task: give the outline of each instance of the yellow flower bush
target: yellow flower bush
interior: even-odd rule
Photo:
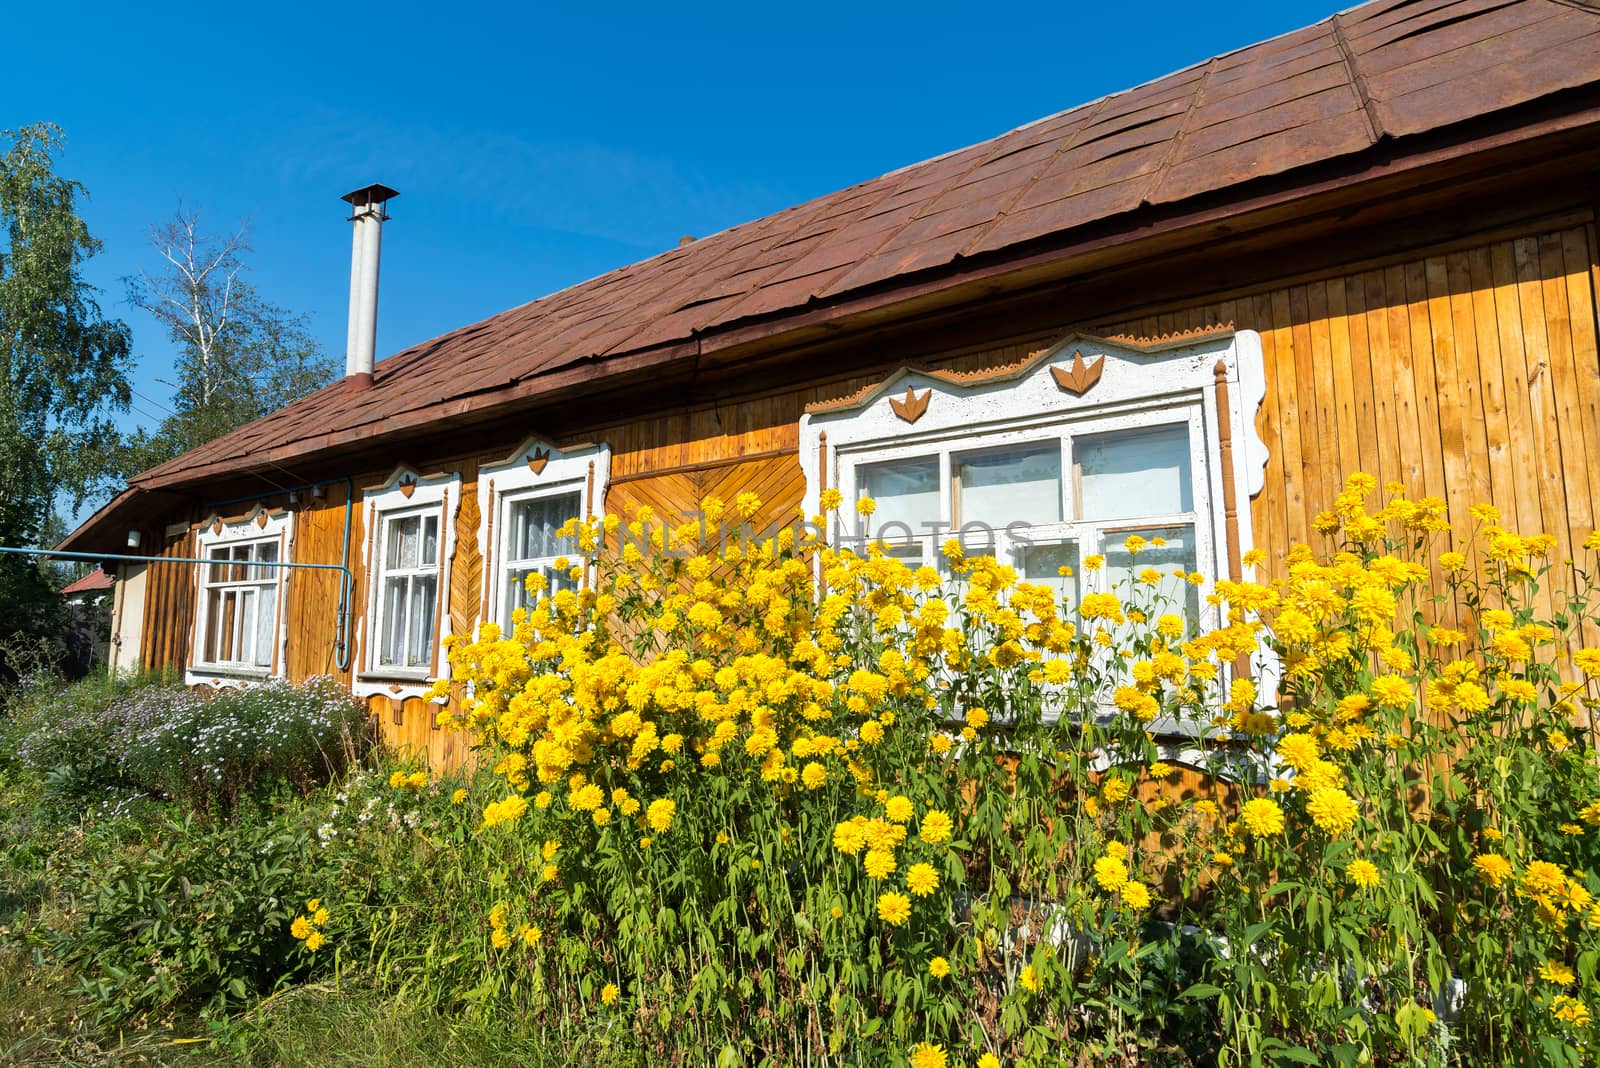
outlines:
[[[1596,1055],[1590,1021],[1600,950],[1600,793],[1591,716],[1600,685],[1591,571],[1600,540],[1574,563],[1555,560],[1553,539],[1515,534],[1484,509],[1471,535],[1450,543],[1443,505],[1355,475],[1318,525],[1322,546],[1295,546],[1263,581],[1184,579],[1202,587],[1201,618],[1158,593],[1170,567],[1152,565],[1067,603],[995,558],[947,549],[937,567],[825,544],[809,526],[750,535],[714,525],[760,514],[755,498],[701,502],[706,522],[667,527],[648,510],[568,524],[583,551],[580,587],[542,595],[504,631],[490,623],[449,646],[454,677],[468,695],[440,724],[470,730],[504,787],[474,828],[497,865],[485,880],[508,905],[491,918],[493,991],[566,1026],[619,996],[612,974],[630,991],[628,1024],[655,1059],[706,1062],[728,1049],[755,1060],[933,1064],[1045,1063],[1067,1051],[1179,1050],[1220,1063],[1495,1063]],[[1133,535],[1122,552],[1147,559],[1165,546]],[[1105,577],[1106,560],[1089,556],[1081,569]]]

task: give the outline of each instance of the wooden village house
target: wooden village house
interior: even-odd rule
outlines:
[[[139,476],[65,541],[64,550],[165,557],[168,563],[118,563],[112,653],[118,667],[177,668],[196,686],[332,673],[366,699],[390,740],[453,762],[464,740],[436,727],[424,693],[443,672],[442,639],[512,613],[527,576],[568,550],[553,533],[566,516],[651,507],[666,518],[688,515],[703,495],[759,494],[758,526],[815,511],[823,487],[878,500],[876,520],[906,557],[931,556],[942,531],[974,523],[1028,577],[1064,583],[1116,578],[1116,546],[1130,529],[1164,534],[1163,560],[1215,578],[1236,575],[1251,548],[1279,562],[1356,469],[1445,500],[1462,529],[1471,503],[1493,501],[1512,528],[1556,534],[1567,552],[1595,527],[1600,501],[1597,208],[1600,203],[1600,4],[1590,0],[1376,0],[1308,27],[677,248],[372,362],[379,237],[391,189],[356,192],[349,363],[345,380]],[[1113,554],[1105,574],[1062,580],[1059,566],[1101,549]]]

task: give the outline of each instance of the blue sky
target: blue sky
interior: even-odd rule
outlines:
[[[46,119],[62,125],[69,140],[58,169],[89,187],[84,213],[106,250],[88,268],[108,312],[130,322],[139,363],[129,427],[164,414],[173,352],[151,319],[126,305],[120,278],[157,265],[147,231],[184,201],[218,231],[251,222],[253,278],[267,299],[310,315],[316,336],[343,358],[350,239],[341,193],[377,180],[401,190],[385,232],[378,356],[673,246],[682,234],[706,235],[1325,17],[1332,4],[1286,0],[1199,4],[1156,0],[1137,5],[890,4],[708,5],[393,3],[359,6],[294,4],[14,4],[5,12],[6,62],[0,66],[0,129]]]

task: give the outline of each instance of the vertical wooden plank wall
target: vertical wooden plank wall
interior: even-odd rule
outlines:
[[[1458,533],[1470,528],[1469,507],[1482,500],[1500,508],[1505,525],[1524,533],[1548,532],[1559,538],[1566,556],[1595,528],[1600,500],[1600,356],[1597,351],[1592,228],[1573,227],[1457,250],[1109,324],[1105,331],[1143,336],[1231,320],[1262,335],[1269,391],[1256,425],[1271,454],[1263,492],[1252,502],[1257,545],[1279,560],[1295,542],[1312,541],[1314,516],[1330,506],[1344,474],[1357,470],[1402,483],[1413,496],[1434,495],[1447,500]]]
[[[348,684],[352,676],[355,631],[361,619],[363,569],[361,565],[363,513],[358,499],[350,510],[350,564],[355,583],[351,591],[351,665],[342,670],[337,665],[336,646],[341,575],[335,571],[291,570],[286,604],[288,635],[288,677],[298,680],[315,675],[331,675]],[[325,496],[296,512],[291,560],[307,563],[339,564],[343,559],[347,494],[359,492],[337,482],[326,487]]]
[[[143,619],[142,665],[146,670],[183,672],[188,659],[195,606],[195,567],[186,563],[150,563],[147,569],[147,586]],[[160,551],[152,554],[170,558],[194,557],[196,542],[192,526],[181,534],[165,539]]]

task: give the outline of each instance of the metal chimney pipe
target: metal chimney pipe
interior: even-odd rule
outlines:
[[[340,198],[352,205],[353,240],[346,364],[346,388],[352,391],[363,390],[372,386],[376,338],[376,325],[382,224],[388,217],[385,210],[386,202],[399,194],[386,186],[375,184],[352,192]]]

